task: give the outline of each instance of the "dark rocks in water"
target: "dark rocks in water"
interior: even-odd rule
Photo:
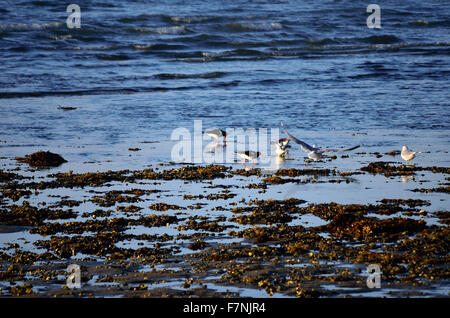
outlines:
[[[65,159],[58,154],[53,153],[49,151],[39,151],[29,155],[24,156],[26,157],[17,157],[16,160],[27,163],[31,166],[40,168],[43,167],[56,167],[62,164],[63,163],[67,162]]]

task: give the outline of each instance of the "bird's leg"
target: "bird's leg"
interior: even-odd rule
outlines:
[[[244,163],[243,166],[244,164],[244,169],[246,169],[246,159],[244,159]]]
[[[256,163],[253,159],[252,162],[253,163],[250,169],[254,169],[253,168],[256,164]]]

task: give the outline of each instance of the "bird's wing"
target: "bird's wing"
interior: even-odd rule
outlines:
[[[340,149],[331,148],[320,150],[319,152],[323,153],[336,152],[350,151],[356,149],[360,147],[362,145],[359,145],[348,148],[338,148]]]
[[[300,140],[295,137],[289,133],[285,127],[284,126],[282,122],[281,121],[281,126],[282,126],[285,132],[293,142],[300,145],[301,149],[307,152],[309,152],[315,150],[315,148]]]
[[[214,134],[220,136],[222,135],[222,133],[220,129],[216,128],[211,128],[213,129],[208,129],[204,131],[204,133],[209,134]]]
[[[413,150],[407,149],[404,153],[407,155],[414,155],[420,153],[422,152],[411,151]]]

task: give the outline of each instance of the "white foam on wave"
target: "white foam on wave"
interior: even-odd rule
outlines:
[[[56,28],[61,26],[65,24],[61,22],[55,22],[53,23],[42,23],[44,24],[34,23],[30,24],[22,23],[4,24],[0,25],[0,30],[5,31],[13,31],[32,30],[43,29],[52,28]]]
[[[138,32],[147,33],[152,33],[166,35],[171,35],[184,34],[188,32],[188,30],[183,26],[174,26],[170,27],[138,27],[131,29]]]
[[[204,16],[173,16],[169,18],[171,19],[170,20],[176,23],[197,23],[209,21],[215,18],[216,17]]]
[[[143,50],[150,49],[155,45],[153,44],[132,44],[132,46],[134,49]]]
[[[54,36],[50,36],[46,37],[49,38],[49,39],[57,41],[71,39],[72,37],[72,35],[68,34],[70,35]]]
[[[228,25],[231,29],[240,30],[261,31],[268,31],[279,30],[283,28],[282,24],[278,22],[274,22],[266,23],[268,22],[264,22],[262,23],[236,23],[228,24]]]
[[[215,58],[224,57],[230,55],[230,51],[224,51],[220,52],[202,52],[202,56],[208,58]]]

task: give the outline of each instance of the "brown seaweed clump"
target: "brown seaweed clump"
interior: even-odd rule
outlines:
[[[58,154],[53,153],[49,151],[39,151],[29,155],[24,156],[26,157],[17,157],[16,160],[27,163],[31,166],[39,168],[52,167],[56,167],[68,161]]]
[[[29,295],[33,294],[32,285],[29,283],[23,283],[22,285],[18,286],[12,286],[10,290],[12,295],[17,297],[18,296]]]
[[[384,154],[392,156],[396,157],[395,156],[400,154],[401,152],[397,150],[393,150],[387,153]]]
[[[446,193],[450,193],[450,186],[444,186],[446,187],[430,188],[429,189],[421,188],[416,189],[410,190],[414,192],[429,193],[435,192]]]
[[[430,171],[434,173],[441,173],[450,174],[450,168],[446,167],[438,167],[434,166],[430,167],[421,167],[401,165],[395,166],[389,164],[391,163],[382,161],[372,162],[368,165],[360,168],[360,170],[375,174],[383,174],[387,177],[391,176],[412,175],[416,171]]]
[[[432,204],[428,202],[429,201],[418,199],[386,199],[386,198],[379,201],[382,202],[384,204],[401,205],[405,205],[410,207],[423,206],[429,206]]]
[[[76,234],[81,234],[85,232],[91,232],[98,233],[108,231],[112,231],[121,232],[126,230],[130,226],[136,226],[141,225],[147,227],[158,227],[173,223],[177,223],[178,221],[177,217],[166,215],[154,215],[142,216],[136,219],[119,218],[96,220],[92,220],[90,219],[78,222],[78,221],[61,223],[57,222],[46,222],[36,228],[31,229],[30,233],[37,233],[43,235],[52,235],[57,233]]]
[[[277,176],[285,176],[294,177],[312,175],[328,176],[331,174],[336,174],[336,171],[328,169],[297,169],[292,168],[288,169],[281,169],[277,170],[276,175]]]
[[[148,207],[150,208],[150,209],[158,211],[166,211],[170,209],[173,210],[178,210],[183,209],[179,206],[175,205],[167,204],[163,202],[164,203],[156,203]]]
[[[200,250],[204,249],[209,246],[209,244],[205,242],[201,239],[198,239],[196,240],[190,244],[189,243],[189,248],[192,250]]]
[[[15,205],[8,206],[8,210],[0,209],[0,224],[11,225],[38,226],[43,224],[44,220],[48,220],[67,219],[75,217],[77,215],[71,210],[66,210],[45,208],[39,209],[33,206],[30,206],[28,202],[25,200],[21,206]]]
[[[140,190],[121,191],[113,190],[106,193],[101,197],[95,196],[91,198],[91,201],[98,204],[99,206],[104,207],[109,207],[113,206],[117,203],[135,203],[140,201],[142,200],[138,197],[141,192],[137,192]],[[123,193],[129,194],[128,193],[135,195],[131,196],[123,195]],[[133,192],[136,191],[137,193]]]
[[[140,171],[135,171],[131,177],[131,178],[136,179],[163,180],[175,180],[179,179],[190,180],[208,180],[218,178],[225,178],[226,176],[225,172],[230,169],[222,165],[216,165],[212,164],[207,166],[191,166],[166,170],[162,172],[156,172],[152,169],[148,169]]]
[[[422,230],[426,227],[426,223],[421,220],[417,221],[412,219],[398,217],[390,219],[385,219],[381,220],[376,218],[356,217],[355,215],[346,213],[340,213],[334,217],[332,221],[329,224],[319,227],[319,229],[328,231],[334,236],[341,239],[354,240],[359,240],[372,241],[376,240],[387,241],[392,241],[402,237],[402,235],[407,234],[411,235]]]
[[[305,182],[299,179],[291,178],[282,178],[278,176],[271,176],[267,177],[262,180],[264,184],[277,184],[294,183],[300,183]]]
[[[275,200],[271,199],[265,200],[255,200],[255,207],[250,206],[234,208],[232,212],[237,214],[239,213],[252,212],[249,214],[244,214],[235,216],[230,219],[231,222],[236,222],[240,224],[269,224],[290,222],[293,218],[289,215],[298,211],[300,209],[296,206],[306,202],[306,201],[293,198],[285,200]]]
[[[372,162],[368,165],[361,168],[359,170],[364,171],[375,174],[384,174],[387,178],[388,176],[405,175],[409,175],[413,174],[416,169],[412,167],[402,166],[392,166],[389,162],[380,161],[376,162]]]
[[[0,169],[0,182],[8,182],[15,179],[22,179],[23,177],[17,174],[10,172],[6,172]]]
[[[450,212],[448,211],[437,211],[433,214],[439,219],[440,223],[444,224],[448,226],[450,225]]]
[[[177,230],[181,231],[192,230],[199,231],[199,230],[218,233],[235,226],[222,224],[218,223],[224,221],[224,217],[219,217],[215,220],[210,220],[205,217],[190,217],[186,222],[186,223],[177,227]]]

